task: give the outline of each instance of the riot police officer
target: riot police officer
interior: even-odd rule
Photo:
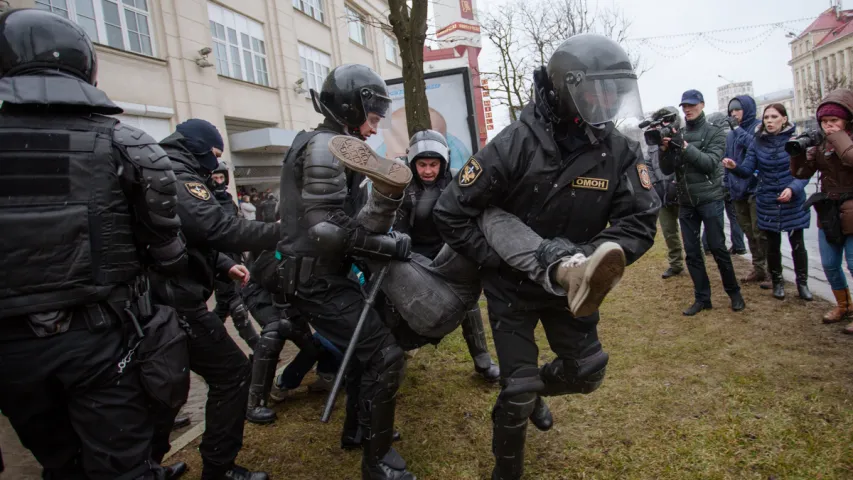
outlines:
[[[407,155],[408,162],[413,174],[413,180],[407,188],[394,226],[395,230],[409,234],[412,240],[412,251],[431,259],[436,257],[444,244],[433,220],[433,208],[440,194],[452,181],[447,140],[440,133],[432,129],[414,133],[410,140]],[[480,308],[476,305],[466,316],[462,323],[463,335],[474,363],[475,371],[489,381],[497,381],[499,377],[499,369],[492,361],[488,351]]]
[[[95,48],[82,28],[63,17],[39,10],[21,9],[0,14],[0,164],[3,170],[0,204],[0,272],[0,410],[9,418],[21,441],[44,467],[43,478],[160,478],[159,466],[150,461],[153,429],[139,370],[128,356],[131,349],[125,335],[131,324],[147,323],[149,305],[143,290],[145,269],[166,273],[182,270],[187,259],[176,209],[176,179],[167,156],[152,137],[109,116],[123,112],[96,86],[97,62]]]
[[[347,347],[364,306],[364,299],[359,284],[347,278],[353,256],[383,259],[407,259],[410,253],[409,238],[401,234],[387,234],[412,173],[402,162],[360,156],[353,162],[336,159],[332,152],[350,149],[349,138],[365,138],[373,134],[390,105],[386,84],[376,72],[362,65],[343,65],[332,70],[324,81],[321,92],[311,91],[315,110],[326,118],[313,132],[300,132],[285,158],[281,177],[280,216],[285,236],[277,251],[284,257],[280,269],[287,283],[284,293],[290,296],[293,305],[319,333],[343,351]],[[375,310],[371,308],[358,341],[351,368],[347,376],[347,417],[342,438],[354,437],[360,424],[364,434],[361,478],[407,480],[415,477],[406,470],[406,463],[392,447],[396,392],[403,377],[404,353]],[[363,177],[357,171],[374,180],[370,200],[357,214],[359,186]]]
[[[207,309],[206,303],[213,291],[216,273],[224,274],[244,284],[249,280],[249,271],[224,254],[253,250],[273,249],[280,238],[279,225],[248,221],[228,214],[218,203],[206,186],[207,177],[217,169],[224,142],[215,126],[201,119],[191,119],[177,125],[176,132],[159,143],[170,158],[178,183],[178,214],[181,220],[181,230],[187,242],[189,267],[184,275],[158,278],[151,283],[156,297],[177,310],[189,328],[189,358],[191,370],[202,376],[209,387],[205,413],[206,426],[199,449],[203,460],[202,479],[266,480],[267,474],[259,472],[250,472],[234,463],[242,442],[250,366],[247,358],[228,334],[221,320]],[[155,439],[155,459],[168,452],[168,431]],[[173,417],[177,412],[167,412]]]
[[[493,451],[496,461],[492,479],[516,479],[522,476],[527,419],[536,409],[541,396],[592,392],[602,384],[608,359],[597,336],[598,305],[617,278],[605,274],[639,258],[653,245],[659,200],[653,190],[639,145],[620,134],[612,123],[615,118],[642,114],[636,80],[628,55],[614,41],[598,35],[586,34],[571,37],[556,50],[547,65],[534,73],[535,99],[523,109],[520,119],[509,126],[465,164],[453,183],[442,193],[433,214],[442,237],[453,249],[479,263],[500,367],[502,388],[493,411]],[[568,291],[569,311],[563,298],[553,295],[502,260],[474,221],[489,205],[499,207],[519,218],[543,239],[536,253],[542,269],[558,264],[551,274]],[[539,368],[534,328],[541,319],[556,359]],[[600,281],[593,281],[584,289],[573,291],[573,286],[586,276],[585,271],[604,272]],[[592,265],[598,251],[611,242],[619,244],[602,258],[609,263]]]
[[[236,284],[228,278],[217,278],[215,285],[215,295],[216,305],[213,312],[224,322],[230,315],[241,338],[254,350],[259,338],[249,318],[249,311],[244,303]],[[220,162],[218,167],[212,173],[208,180],[208,185],[215,199],[229,216],[238,217],[238,208],[231,194],[228,190],[229,180],[229,171],[227,166],[224,162]],[[236,263],[241,263],[240,253],[224,253]]]

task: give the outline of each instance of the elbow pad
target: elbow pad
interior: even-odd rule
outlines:
[[[148,247],[148,251],[153,261],[156,268],[168,273],[177,273],[182,271],[187,267],[188,261],[185,244],[181,237],[175,237],[167,242],[159,245],[152,245]]]

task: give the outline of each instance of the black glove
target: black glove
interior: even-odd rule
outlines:
[[[730,116],[726,118],[726,120],[731,129],[733,130],[739,126],[739,122],[738,121],[735,117]]]
[[[391,257],[397,260],[408,261],[411,259],[411,239],[409,235],[396,231],[392,231],[388,235],[395,240],[396,251]]]
[[[536,251],[535,255],[539,263],[542,268],[547,268],[554,263],[565,257],[569,257],[579,253],[583,253],[580,247],[567,239],[558,237],[554,239],[544,239]]]

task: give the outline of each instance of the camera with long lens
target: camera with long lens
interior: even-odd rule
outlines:
[[[639,124],[639,128],[644,129],[644,138],[647,145],[655,145],[660,146],[663,142],[663,138],[671,138],[670,144],[676,147],[681,147],[681,138],[680,133],[676,132],[673,126],[677,120],[677,113],[669,113],[656,119],[646,120]]]
[[[818,130],[812,130],[803,133],[785,143],[785,151],[791,156],[802,155],[809,148],[822,143],[824,138],[822,132]]]

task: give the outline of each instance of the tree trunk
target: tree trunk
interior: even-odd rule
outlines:
[[[424,76],[423,61],[424,56],[423,52],[427,26],[427,6],[428,0],[412,0],[411,11],[404,0],[389,0],[389,21],[398,42],[402,64],[404,94],[408,132],[410,136],[419,131],[430,129],[431,123]]]

